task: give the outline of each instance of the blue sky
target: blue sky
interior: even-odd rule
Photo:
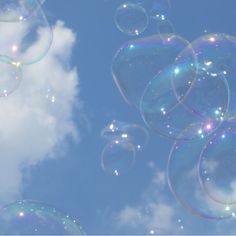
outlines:
[[[118,31],[113,21],[115,10],[124,1],[118,0],[47,0],[43,6],[51,26],[58,24],[57,32],[54,37],[62,38],[69,46],[55,52],[54,60],[59,54],[59,62],[51,64],[56,68],[48,68],[42,74],[45,81],[56,74],[62,74],[60,67],[64,68],[63,77],[58,75],[58,80],[61,84],[58,97],[64,101],[56,109],[61,109],[68,114],[64,115],[57,111],[55,117],[59,116],[61,122],[49,135],[56,136],[55,143],[56,148],[48,147],[42,156],[30,161],[26,160],[22,157],[23,168],[20,169],[22,180],[17,186],[17,190],[11,192],[1,201],[6,202],[18,199],[31,199],[40,201],[53,205],[78,218],[82,226],[87,234],[148,234],[154,230],[155,234],[231,234],[236,232],[234,220],[208,220],[197,217],[180,206],[171,193],[167,184],[166,171],[168,156],[174,141],[160,136],[149,130],[149,143],[142,152],[138,153],[134,167],[125,175],[118,177],[111,176],[101,169],[101,153],[106,143],[100,136],[101,130],[114,119],[143,126],[145,125],[138,110],[128,105],[121,96],[112,78],[111,71],[111,64],[114,54],[121,45],[132,38]],[[170,19],[176,30],[176,34],[180,35],[190,41],[204,34],[204,30],[210,33],[219,32],[236,35],[235,23],[235,0],[171,0],[171,12]],[[144,33],[136,38],[142,37],[156,33],[155,25],[151,24]],[[39,139],[34,144],[39,148],[44,142]],[[6,176],[12,184],[17,176]],[[79,75],[71,72],[75,67]],[[26,69],[26,74],[35,74]],[[67,55],[66,50],[71,51],[71,55]],[[65,24],[55,23],[59,20]],[[57,84],[52,78],[52,84]],[[67,82],[68,79],[77,82]],[[24,84],[19,87],[19,92]],[[15,168],[10,169],[13,173]]]

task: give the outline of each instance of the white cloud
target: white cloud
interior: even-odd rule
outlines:
[[[75,102],[78,102],[78,77],[76,69],[70,66],[70,60],[71,52],[76,41],[76,37],[73,31],[67,28],[62,22],[58,21],[53,28],[54,34],[54,41],[47,55],[40,62],[27,66],[23,66],[23,79],[18,89],[8,97],[0,98],[0,196],[0,203],[2,204],[13,200],[19,196],[23,187],[22,178],[23,177],[22,168],[37,164],[47,158],[53,157],[53,153],[56,147],[70,134],[77,139],[78,135],[72,117],[72,110]],[[27,51],[28,55],[37,55],[42,48],[38,45],[43,42],[43,38],[48,29],[41,28],[38,32],[39,39],[35,41]],[[19,35],[21,33],[20,29],[15,29]],[[0,28],[1,33],[4,28]]]
[[[181,228],[178,225],[178,219],[175,214],[175,210],[172,204],[168,203],[165,199],[162,191],[165,187],[166,183],[165,173],[156,168],[155,169],[154,174],[149,187],[147,188],[142,197],[142,200],[140,204],[133,206],[125,206],[118,214],[116,219],[116,223],[120,229],[122,227],[128,228],[135,233],[147,233],[154,234],[158,233],[163,234],[177,233],[181,232]],[[152,164],[152,169],[154,168]]]

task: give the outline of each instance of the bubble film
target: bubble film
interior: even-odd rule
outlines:
[[[115,23],[117,27],[121,32],[131,36],[139,35],[144,32],[147,27],[149,23],[149,18],[147,14],[145,9],[139,4],[131,3],[125,3],[123,4],[117,8],[115,15]]]
[[[78,222],[67,215],[48,205],[42,203],[31,201],[18,201],[2,208],[0,212],[0,234],[3,235],[84,235],[84,233]]]
[[[230,206],[227,204],[222,204],[211,199],[206,192],[202,187],[199,181],[199,177],[198,164],[201,151],[205,144],[209,139],[207,138],[203,138],[190,141],[179,140],[175,142],[171,150],[168,161],[167,173],[169,186],[173,194],[178,202],[188,211],[195,215],[204,219],[210,219],[219,220],[224,219],[231,218],[235,216],[235,206]],[[186,135],[185,132],[189,132],[189,128],[186,128],[181,135]],[[191,127],[190,130],[191,133]]]
[[[32,11],[30,15],[26,17],[24,17],[18,21],[10,22],[4,22],[0,21],[0,26],[1,32],[5,32],[0,39],[0,60],[4,61],[9,57],[18,64],[27,65],[35,63],[42,59],[47,53],[50,48],[53,39],[53,35],[52,30],[44,13],[40,5],[38,5],[37,10]],[[34,46],[37,42],[37,48]]]
[[[201,153],[199,164],[200,183],[201,183],[204,189],[211,198],[216,201],[223,204],[227,204],[231,205],[236,203],[236,196],[235,192],[236,184],[235,163],[236,147],[235,143],[236,141],[236,125],[235,120],[228,122],[227,126],[219,129],[214,135],[205,145]]]
[[[117,140],[113,140],[106,145],[102,152],[101,164],[104,171],[114,176],[119,176],[127,173],[132,167],[135,162],[136,154],[136,150],[133,144],[130,143],[125,140],[121,139],[115,139]]]

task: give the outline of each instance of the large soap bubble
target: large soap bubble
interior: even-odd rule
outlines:
[[[142,96],[143,92],[147,85],[153,78],[157,74],[162,70],[168,66],[172,65],[175,61],[176,57],[189,45],[188,41],[179,36],[170,34],[162,34],[158,35],[150,36],[130,41],[122,46],[117,52],[114,57],[112,64],[112,72],[113,78],[121,94],[127,103],[134,105],[139,109],[140,104],[140,100]],[[193,59],[195,57],[193,53],[192,55]]]
[[[171,150],[168,161],[167,176],[168,174],[168,182],[171,190],[177,201],[187,210],[193,214],[199,217],[206,219],[213,219],[217,220],[230,218],[235,216],[236,205],[229,206],[228,204],[222,204],[211,199],[206,192],[202,187],[199,181],[199,177],[198,164],[201,151],[205,144],[209,139],[205,137],[205,138],[189,141],[185,141],[180,137],[178,141],[175,142]],[[181,135],[186,136],[185,132],[189,133],[189,128],[186,128]],[[192,128],[190,126],[190,133]]]
[[[84,233],[80,226],[78,222],[67,215],[59,211],[55,208],[45,204],[33,201],[18,201],[2,208],[0,212],[0,234],[3,235],[84,235]]]
[[[227,114],[225,114],[225,118],[229,118],[230,119],[236,115],[236,105],[235,107],[236,99],[236,86],[235,82],[236,74],[236,61],[235,57],[236,53],[236,37],[221,33],[216,34],[208,34],[201,37],[195,40],[179,56],[180,60],[186,60],[190,63],[194,64],[198,67],[203,71],[204,70],[212,76],[216,76],[224,77],[227,82],[229,90],[229,104]],[[194,60],[190,57],[194,50],[196,57]],[[224,100],[224,95],[219,98]],[[178,96],[178,90],[177,93]]]
[[[20,64],[26,65],[38,62],[40,60],[45,56],[49,49],[52,43],[53,37],[52,30],[44,13],[40,5],[37,0],[37,9],[33,10],[30,15],[24,16],[17,21],[8,22],[4,22],[0,20],[0,31],[1,35],[0,40],[0,60],[5,60],[5,56],[10,58],[17,63]]]
[[[133,3],[125,3],[123,4],[117,8],[115,15],[115,23],[117,27],[120,31],[124,33],[132,36],[142,34],[140,33],[144,32],[147,27],[149,22],[149,18],[146,12],[146,11],[141,5]]]
[[[228,122],[227,127],[220,128],[214,135],[205,145],[202,151],[201,156],[199,162],[199,171],[200,181],[204,189],[211,198],[216,201],[225,204],[231,205],[236,203],[236,174],[235,170],[236,158],[236,125],[235,120]]]

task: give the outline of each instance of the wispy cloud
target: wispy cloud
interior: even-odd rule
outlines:
[[[74,32],[65,26],[63,22],[59,21],[53,26],[54,41],[47,55],[40,62],[27,66],[23,66],[23,79],[18,89],[12,95],[0,99],[0,178],[0,204],[11,201],[20,196],[23,185],[22,181],[23,177],[22,168],[37,164],[45,159],[55,157],[53,154],[56,146],[60,144],[69,134],[78,140],[79,136],[73,121],[72,113],[75,102],[79,103],[78,96],[79,81],[76,69],[70,65],[71,52],[76,41],[76,36]],[[39,39],[29,48],[27,52],[33,55],[37,55],[41,49],[44,35],[48,29],[41,28],[38,32]],[[0,29],[1,34],[5,32]],[[17,33],[21,34],[21,30]]]

